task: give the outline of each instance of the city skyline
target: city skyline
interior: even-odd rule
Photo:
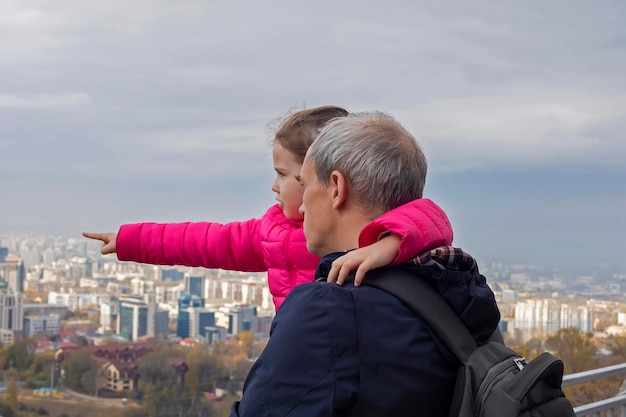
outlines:
[[[487,0],[465,5],[448,2],[394,2],[393,7],[373,1],[321,2],[306,4],[259,3],[248,0],[232,2],[112,1],[95,5],[67,1],[0,4],[0,86],[0,189],[7,200],[0,210],[0,233],[56,234],[79,239],[81,231],[115,231],[123,222],[236,221],[261,216],[274,201],[270,149],[271,127],[290,110],[326,104],[342,105],[351,111],[379,109],[394,115],[421,141],[430,164],[425,195],[446,209],[455,231],[455,243],[482,260],[580,265],[609,264],[625,269],[626,237],[626,53],[625,5],[618,1],[502,4]]]

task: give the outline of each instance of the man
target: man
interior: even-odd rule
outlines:
[[[356,287],[350,283],[340,286],[322,281],[297,286],[289,295],[275,318],[267,347],[251,370],[245,383],[242,401],[233,404],[231,416],[401,416],[416,415],[432,417],[448,415],[458,362],[432,334],[421,319],[407,306],[391,295],[366,285]],[[394,119],[381,112],[355,114],[332,121],[321,132],[307,153],[302,169],[304,229],[309,251],[322,257],[316,276],[323,279],[336,257],[358,246],[359,235],[371,220],[391,209],[421,197],[426,177],[426,159],[414,138]],[[454,309],[477,340],[485,340],[494,331],[499,315],[493,294],[476,270],[444,271],[446,261],[455,257],[431,259],[430,255],[419,258],[435,266],[413,266],[415,278],[429,280]]]

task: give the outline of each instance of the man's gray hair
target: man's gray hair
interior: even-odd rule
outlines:
[[[319,183],[325,186],[329,185],[331,174],[334,170],[341,172],[347,180],[349,189],[353,196],[363,205],[366,212],[374,218],[401,205],[422,197],[427,171],[427,161],[419,145],[411,134],[397,121],[390,115],[380,112],[351,113],[345,117],[334,119],[324,126],[309,150],[307,156],[313,164]]]

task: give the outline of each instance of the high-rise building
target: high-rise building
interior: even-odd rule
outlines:
[[[46,315],[55,314],[62,318],[68,311],[67,306],[55,304],[29,303],[23,305],[23,311],[24,315]]]
[[[81,308],[88,308],[91,306],[97,306],[110,301],[110,295],[106,293],[78,293],[80,294],[73,293],[50,291],[48,294],[48,303],[51,304],[65,305],[71,310],[75,310]]]
[[[192,307],[187,310],[189,321],[189,330],[188,337],[198,340],[204,339],[206,336],[206,329],[215,327],[215,312],[205,307],[200,307],[196,308]]]
[[[29,337],[33,336],[46,335],[50,336],[59,333],[59,318],[58,314],[50,314],[48,315],[33,315],[25,317],[24,320],[23,333],[24,337]]]
[[[205,306],[204,299],[196,295],[183,294],[178,301],[178,314],[176,334],[178,337],[185,338],[190,336],[190,317],[189,308],[201,308]]]
[[[20,255],[23,261],[24,265],[27,270],[41,264],[42,262],[42,257],[41,253],[38,249],[34,248],[28,248],[20,251]]]
[[[47,248],[43,251],[42,256],[42,261],[44,266],[47,267],[51,267],[56,260],[55,252],[53,248]]]
[[[103,331],[108,331],[113,330],[113,323],[117,320],[118,314],[119,302],[104,302],[100,304],[100,324]]]
[[[179,281],[183,279],[184,277],[184,272],[180,271],[175,268],[171,268],[173,269],[162,269],[161,272],[160,280],[163,281],[170,279],[173,281]]]
[[[127,297],[129,298],[119,298],[119,303],[117,319],[117,333],[131,341],[135,341],[142,336],[161,336],[165,339],[169,332],[169,315],[167,311],[163,311],[157,310],[156,298],[154,292],[145,295],[144,299]]]
[[[4,262],[0,262],[0,280],[5,282],[13,291],[19,292],[23,292],[24,288],[24,283],[26,275],[24,263],[21,258],[16,258],[12,257],[6,258],[5,256]]]
[[[205,333],[204,340],[206,344],[212,344],[224,340],[228,337],[228,333],[226,329],[218,326],[212,327],[205,327]]]
[[[4,283],[0,283],[0,339],[3,344],[11,344],[17,339],[23,338],[23,310],[22,293],[15,291]]]
[[[154,336],[156,335],[156,326],[155,328],[156,321],[155,321],[157,309],[156,298],[154,291],[147,293],[143,297],[145,303],[147,307],[148,321],[147,335]]]
[[[155,336],[160,339],[165,340],[168,338],[169,332],[169,312],[166,310],[159,310],[155,312]]]
[[[199,297],[204,298],[205,294],[204,295],[205,279],[203,276],[196,276],[185,274],[185,294],[195,295]]]
[[[218,275],[208,275],[205,280],[203,291],[207,299],[214,300],[221,300],[243,304],[255,305],[266,310],[273,309],[272,297],[269,291],[266,274],[239,274],[229,272]]]
[[[147,304],[140,299],[134,298],[120,298],[119,302],[117,332],[120,335],[131,341],[136,341],[140,336],[148,335],[149,323],[149,309]]]
[[[514,324],[516,331],[524,333],[523,339],[528,340],[533,337],[540,338],[546,337],[562,329],[570,327],[574,327],[584,332],[588,332],[592,330],[594,319],[594,313],[585,305],[573,305],[562,303],[553,299],[532,299],[534,300],[517,301],[515,308],[515,317]]]
[[[69,277],[74,278],[93,277],[93,263],[91,259],[84,257],[72,257],[69,262]]]
[[[136,277],[130,280],[131,292],[134,296],[139,297],[145,296],[147,294],[154,291],[154,282],[147,280],[143,277]]]
[[[256,333],[257,329],[257,306],[241,305],[239,306],[230,308],[229,313],[229,324],[228,333],[235,335],[243,331],[251,331]]]
[[[185,338],[189,337],[190,332],[189,317],[189,312],[187,308],[183,310],[179,309],[178,313],[176,331],[176,336],[181,338]]]
[[[256,332],[257,336],[261,338],[265,338],[269,336],[270,331],[272,322],[273,322],[274,316],[257,316],[257,327]]]

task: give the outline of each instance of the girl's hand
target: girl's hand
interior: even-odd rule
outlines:
[[[103,245],[101,251],[103,255],[114,253],[116,253],[116,241],[117,233],[96,233],[84,232],[81,234],[85,237],[96,240],[99,240],[103,242]]]
[[[335,282],[339,285],[343,285],[347,276],[356,269],[354,285],[359,287],[367,271],[388,265],[395,260],[398,254],[401,243],[401,237],[391,234],[369,246],[357,249],[349,252],[333,261],[330,271],[327,278],[327,282]]]

